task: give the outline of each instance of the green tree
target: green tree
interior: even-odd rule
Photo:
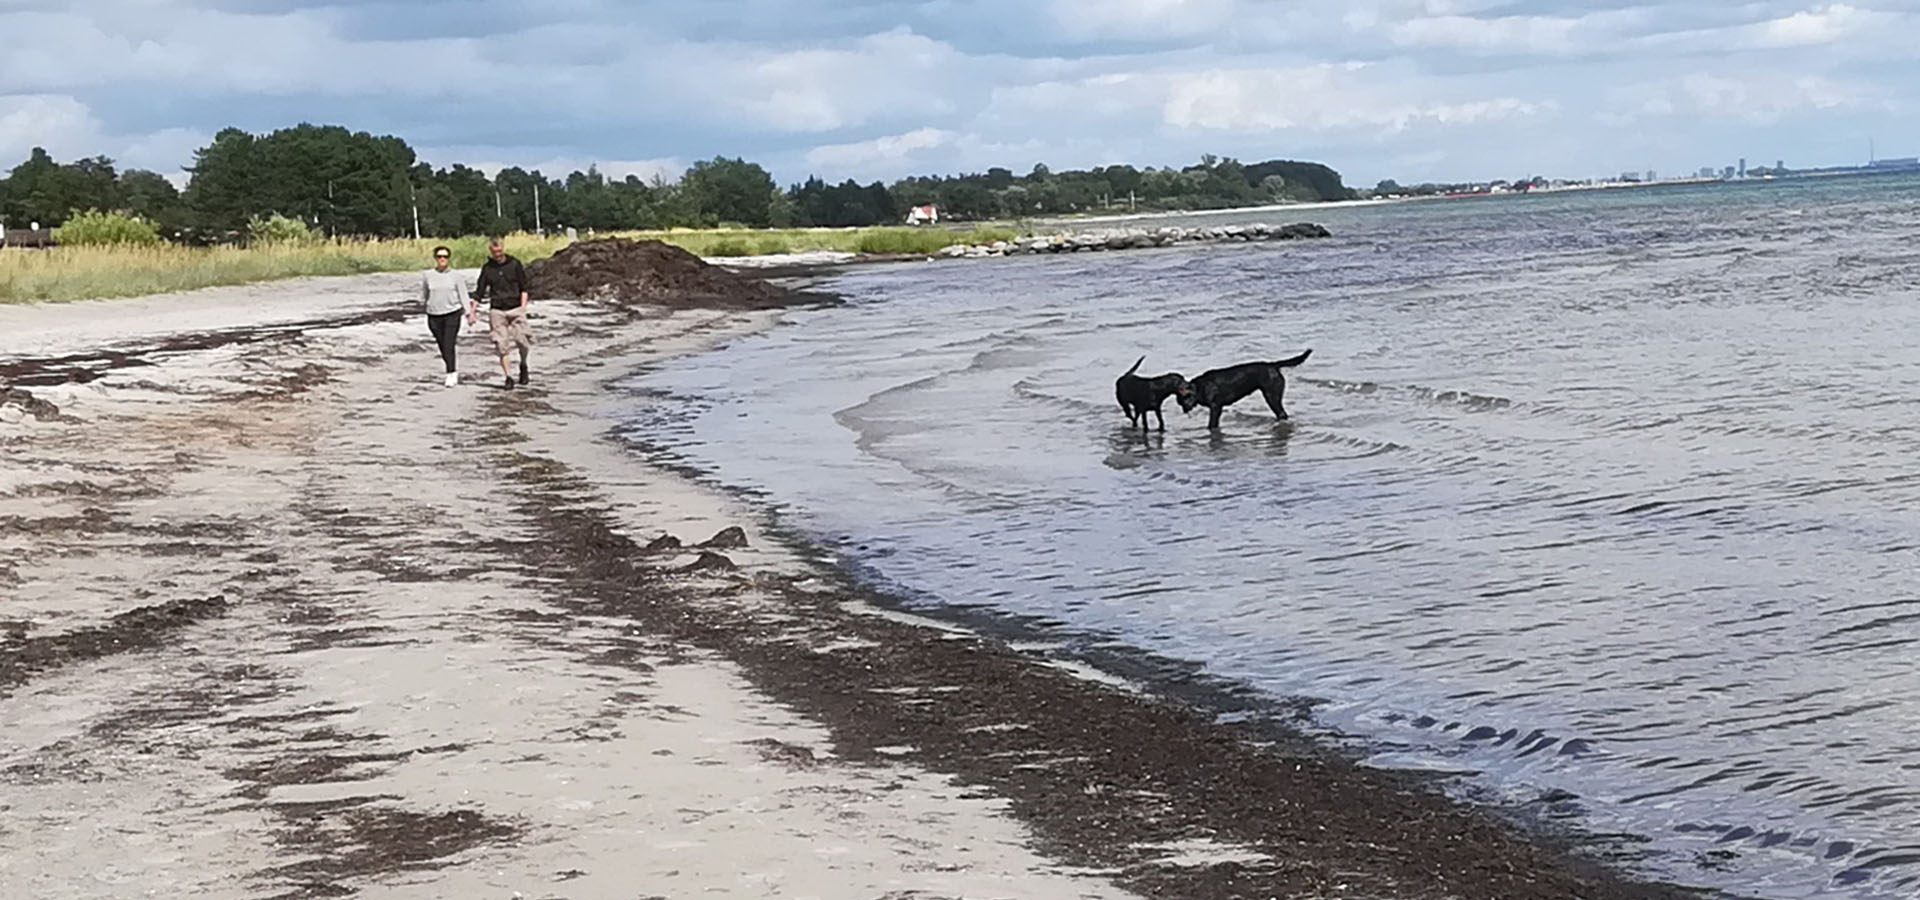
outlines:
[[[696,163],[682,179],[681,188],[690,198],[700,219],[705,223],[733,222],[756,227],[766,227],[771,220],[773,194],[776,188],[772,177],[761,166],[739,159],[718,158]]]
[[[64,224],[77,210],[110,210],[124,207],[125,199],[111,160],[105,157],[82,158],[66,165],[58,164],[43,148],[35,147],[27,159],[13,169],[5,180],[5,189],[0,194],[0,215],[17,228],[37,221],[44,229]]]
[[[1338,172],[1320,163],[1286,160],[1270,160],[1245,166],[1245,176],[1250,183],[1257,184],[1268,176],[1279,175],[1287,181],[1289,199],[1308,201],[1332,201],[1353,199],[1355,193],[1343,184]]]
[[[24,227],[39,219],[43,211],[39,205],[42,201],[41,184],[52,177],[59,167],[44,148],[36,147],[31,150],[28,159],[13,168],[4,182],[4,192],[0,192],[0,216],[14,227]],[[57,224],[50,220],[40,221],[44,228]]]
[[[122,173],[119,180],[125,208],[136,216],[151,222],[165,235],[174,235],[187,224],[179,192],[169,180],[154,172],[135,169]]]
[[[262,207],[256,184],[263,178],[253,135],[236,128],[226,128],[217,133],[207,146],[196,150],[193,165],[189,167],[191,178],[184,198],[194,225],[205,230],[221,232],[238,232]]]
[[[394,236],[411,233],[411,207],[416,187],[408,174],[416,159],[411,148],[398,138],[305,123],[257,137],[239,129],[227,128],[197,152],[185,200],[200,227],[229,232],[241,230],[255,216],[278,214],[317,225],[328,234]]]

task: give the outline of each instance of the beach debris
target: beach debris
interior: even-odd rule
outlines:
[[[757,750],[763,760],[795,769],[810,769],[819,765],[823,760],[810,748],[770,738],[763,738],[746,742]]]
[[[981,245],[955,245],[943,249],[936,255],[953,258],[971,258],[1025,254],[1138,249],[1193,243],[1246,242],[1330,237],[1331,233],[1322,225],[1301,222],[1283,225],[1259,223],[1197,227],[1163,226],[1151,228],[1135,227],[1036,235],[1012,241],[997,241]]]
[[[694,573],[708,571],[730,571],[735,570],[739,567],[728,557],[722,554],[710,551],[702,551],[699,556],[694,562],[675,571],[682,573]]]
[[[686,250],[660,241],[609,238],[577,242],[528,266],[534,299],[561,297],[606,301],[628,306],[641,305],[680,308],[731,309],[767,309],[820,302],[822,297],[788,290],[767,281],[710,264]]]
[[[643,548],[643,552],[654,553],[666,552],[680,549],[683,545],[680,539],[670,534],[663,534],[648,542]]]
[[[749,545],[744,530],[739,526],[730,526],[716,533],[713,537],[697,546],[704,548],[744,548]]]
[[[88,662],[117,653],[148,649],[160,645],[169,633],[211,617],[223,616],[230,604],[223,594],[208,597],[181,599],[119,613],[106,623],[43,636],[9,639],[0,655],[0,690],[25,682],[34,673],[68,664]]]
[[[29,415],[42,422],[61,421],[62,417],[58,406],[50,401],[35,397],[31,392],[21,388],[8,387],[0,390],[0,422],[15,423],[23,420]]]

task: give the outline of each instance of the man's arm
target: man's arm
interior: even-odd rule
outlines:
[[[525,310],[529,307],[530,299],[530,280],[524,264],[516,260],[516,264],[520,291],[520,309]]]

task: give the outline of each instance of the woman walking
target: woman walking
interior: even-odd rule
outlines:
[[[422,273],[421,296],[425,306],[429,329],[438,345],[445,367],[445,384],[450,387],[457,385],[456,348],[463,302],[470,289],[465,280],[450,268],[451,250],[447,247],[441,246],[434,249],[434,268]],[[470,310],[466,314],[469,325],[476,319]]]

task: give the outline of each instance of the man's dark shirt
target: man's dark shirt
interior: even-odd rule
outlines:
[[[491,298],[491,308],[497,310],[517,309],[521,304],[521,292],[529,290],[530,284],[524,267],[520,261],[510,255],[504,255],[501,261],[487,260],[480,269],[473,294],[475,300]]]

